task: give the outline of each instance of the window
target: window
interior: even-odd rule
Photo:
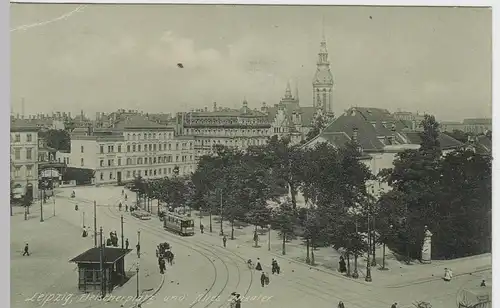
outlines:
[[[143,159],[142,158],[138,158],[137,160],[137,164],[142,164]]]
[[[141,176],[141,170],[138,170],[138,176]]]
[[[136,147],[135,143],[132,147],[132,151],[135,152],[136,152]]]
[[[27,137],[27,142],[32,142],[32,134],[28,134],[26,135]]]
[[[156,157],[154,157],[153,162],[154,163],[158,162],[157,161]]]
[[[149,146],[149,151],[152,151],[152,144],[149,144],[148,148]]]
[[[32,148],[27,148],[26,151],[26,158],[27,160],[31,160],[32,158]]]
[[[169,142],[168,146],[168,150],[171,150],[171,144]]]
[[[141,145],[140,144],[136,147],[138,147],[138,152],[141,152]]]
[[[156,133],[153,133],[153,139],[156,139]]]
[[[84,153],[84,146],[81,146],[80,149],[81,149],[81,153]]]
[[[112,160],[109,160],[108,158],[108,166],[112,166]]]
[[[157,151],[156,150],[157,147],[155,143],[153,146],[153,151]]]
[[[177,154],[176,158],[176,162],[179,162],[179,156]]]
[[[164,168],[163,171],[164,174],[167,174],[167,168]]]
[[[113,174],[111,171],[109,174],[109,179],[112,180],[113,178]]]
[[[121,153],[121,145],[118,145],[118,152]]]
[[[104,165],[104,160],[100,160],[100,166],[103,167]]]
[[[179,145],[180,144],[176,143],[176,150],[179,150]]]
[[[15,177],[20,177],[20,169],[22,168],[18,167],[15,167],[14,172]]]
[[[130,152],[130,145],[127,145],[127,152]]]
[[[168,174],[171,174],[171,168],[168,168]]]
[[[84,166],[84,158],[81,158],[80,162],[81,166]]]
[[[161,167],[159,170],[158,168],[158,174],[161,175],[162,171]]]
[[[108,146],[108,153],[114,152],[112,150],[112,146]]]
[[[134,170],[132,174],[134,178],[136,175],[136,171]]]
[[[121,158],[118,158],[118,166],[121,166]]]
[[[27,167],[26,165],[27,175],[29,177],[33,176],[33,171],[32,173],[33,169],[33,166],[29,165]]]
[[[15,142],[20,142],[21,140],[20,134],[16,134],[15,137]]]
[[[131,176],[131,172],[129,171],[127,171],[126,176],[126,178],[130,178]]]
[[[154,176],[158,175],[157,174],[157,170],[155,168],[154,172]]]
[[[154,163],[152,161],[152,157],[149,157],[149,164],[150,164]]]
[[[104,153],[104,146],[102,145],[100,145],[100,152],[101,154]]]
[[[20,160],[21,158],[21,150],[18,148],[16,148],[14,152],[14,155],[16,160]]]
[[[148,176],[148,170],[143,171],[145,172],[145,176]]]

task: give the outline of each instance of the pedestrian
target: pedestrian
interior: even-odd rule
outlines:
[[[226,247],[227,239],[227,238],[224,234],[223,239],[223,246]]]
[[[260,263],[260,259],[258,257],[257,259],[257,263],[255,269],[258,271],[262,271],[262,267]]]
[[[83,228],[82,237],[84,237],[84,238],[88,236],[88,233],[85,226]]]
[[[78,204],[75,204],[75,211],[78,211]]]
[[[452,274],[451,269],[445,268],[444,271],[444,278],[443,276],[444,281],[448,282],[451,281],[452,278]]]
[[[124,194],[124,190],[122,188],[122,192],[121,193],[123,197]]]
[[[126,249],[128,250],[129,248],[129,242],[128,237],[125,242]]]
[[[27,256],[25,255],[29,256],[30,255],[29,250],[28,242],[27,244],[26,242],[24,249],[24,251],[23,256]]]
[[[481,287],[485,287],[486,285],[485,280],[483,279],[480,285]]]
[[[347,271],[346,267],[346,263],[343,257],[344,256],[340,256],[339,265],[339,272],[341,273],[345,273]]]
[[[274,275],[277,271],[277,263],[275,259],[273,257],[272,262],[272,274]]]
[[[264,272],[263,271],[260,278],[262,287],[264,287],[266,283],[266,276]]]
[[[269,285],[270,281],[270,280],[269,276],[267,272],[264,273],[265,277],[265,284],[268,285]]]
[[[138,258],[140,258],[140,244],[139,243],[136,245],[136,249]]]
[[[203,235],[204,232],[204,225],[202,224],[200,224],[200,230]]]
[[[128,212],[128,205],[126,203],[125,207],[125,211]]]
[[[123,210],[122,209],[122,204],[120,201],[119,206],[119,211]]]
[[[338,304],[338,308],[345,308],[344,304],[341,300]]]
[[[127,194],[125,194],[125,200],[127,200]]]
[[[236,292],[232,292],[231,294],[230,305],[229,307],[231,308],[235,308],[236,306]]]
[[[393,308],[397,308],[397,303],[395,303],[390,307]]]

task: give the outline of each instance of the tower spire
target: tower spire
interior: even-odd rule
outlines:
[[[326,41],[325,37],[324,24],[324,14],[322,14],[322,41]]]
[[[291,90],[290,81],[287,81],[286,91],[285,92],[285,97],[283,98],[287,99],[291,99],[292,97]]]
[[[295,85],[295,100],[298,101],[299,101],[299,93],[298,84],[298,80],[296,80]]]

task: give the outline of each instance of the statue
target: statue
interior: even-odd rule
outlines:
[[[433,234],[430,231],[426,225],[424,228],[424,239],[422,247],[421,258],[421,262],[426,264],[430,264],[431,262],[431,239]]]

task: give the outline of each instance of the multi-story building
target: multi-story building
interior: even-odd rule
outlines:
[[[363,153],[361,160],[370,170],[373,175],[377,175],[382,169],[389,168],[393,168],[393,164],[396,154],[408,149],[418,149],[421,143],[420,132],[407,127],[404,121],[396,119],[390,112],[384,109],[372,108],[352,107],[339,117],[332,122],[316,137],[304,145],[304,147],[313,147],[318,143],[326,142],[336,147],[340,147],[351,141],[355,141],[359,146],[360,151]],[[439,141],[444,155],[459,148],[464,147],[463,143],[443,133],[439,133]],[[385,183],[375,180],[368,183],[369,190],[377,195],[382,191],[387,191],[390,187]]]
[[[213,150],[215,145],[224,145],[230,147],[238,148],[243,150],[252,145],[265,145],[270,135],[271,125],[266,114],[255,109],[253,110],[248,107],[248,102],[244,100],[241,109],[218,108],[215,102],[212,111],[207,108],[186,113],[178,113],[174,125],[176,135],[190,137],[194,139],[194,148],[197,157],[210,154]]]
[[[112,123],[111,127],[91,129],[84,133],[76,133],[71,135],[71,151],[68,163],[70,167],[95,170],[95,184],[111,184],[132,181],[137,175],[147,179],[156,178],[173,175],[175,166],[179,168],[179,175],[189,174],[195,170],[196,160],[194,149],[194,139],[189,136],[176,136],[173,128],[149,121],[144,115],[136,114],[122,120]]]
[[[13,193],[17,199],[29,193],[34,199],[38,198],[38,134],[39,128],[35,125],[25,120],[16,120],[11,121],[10,134],[10,160],[11,166],[10,175]]]
[[[424,119],[425,115],[418,112],[416,113],[404,111],[397,111],[392,114],[395,119],[398,120],[402,121],[405,125],[406,127],[412,130],[419,130],[420,128],[421,123]]]
[[[467,133],[480,134],[484,134],[488,131],[492,130],[492,118],[480,118],[478,119],[464,119],[463,122],[441,122],[440,127],[441,131],[450,132],[457,130],[462,131]]]

